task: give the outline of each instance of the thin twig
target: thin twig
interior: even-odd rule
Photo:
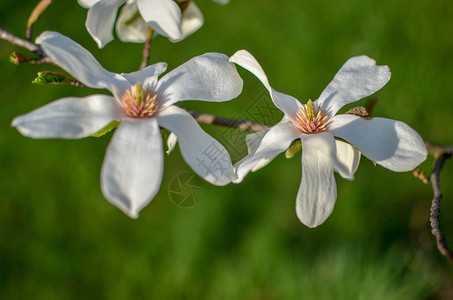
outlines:
[[[26,39],[30,41],[32,38],[33,25],[37,22],[40,17],[52,2],[52,0],[41,0],[34,9],[30,15],[28,20],[27,22],[26,35]]]
[[[429,154],[433,155],[436,159],[441,155],[445,153],[449,153],[452,154],[453,152],[453,146],[446,146],[438,144],[428,141],[424,140],[425,145],[429,153]]]
[[[38,59],[33,59],[29,61],[30,63],[35,64],[42,64],[46,63],[55,65],[56,66],[60,67],[59,65],[54,62],[54,61],[49,58],[50,57],[45,56],[45,57]]]
[[[149,27],[147,39],[144,44],[143,53],[143,58],[140,67],[140,69],[142,69],[149,65],[150,52],[152,39],[153,35],[153,29]]]
[[[437,242],[437,246],[440,252],[445,256],[449,258],[452,263],[453,261],[453,252],[449,248],[443,235],[440,229],[439,214],[440,216],[440,203],[442,196],[439,184],[439,178],[440,172],[446,159],[451,158],[452,154],[451,152],[445,152],[438,157],[435,162],[435,166],[433,171],[430,177],[432,184],[434,195],[432,202],[430,218],[431,225],[432,229],[432,233],[436,238]]]
[[[44,53],[38,46],[31,42],[25,39],[22,39],[5,30],[1,28],[0,29],[0,38],[8,41],[12,44],[26,49],[35,53],[41,57],[42,58],[47,57]]]
[[[9,32],[1,28],[0,29],[0,39],[6,40],[12,44],[26,49],[34,53],[40,57],[38,58],[31,58],[22,53],[16,52],[13,53],[12,60],[15,64],[20,64],[25,62],[35,64],[41,64],[45,63],[52,64],[58,66],[53,60],[46,56],[46,55],[39,46],[25,39],[20,38]]]
[[[270,126],[243,119],[232,119],[223,117],[215,116],[216,115],[202,113],[183,108],[187,111],[195,118],[198,122],[206,124],[222,126],[240,130],[241,131],[246,131],[255,132],[270,128],[268,127]]]

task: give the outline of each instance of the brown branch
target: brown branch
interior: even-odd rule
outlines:
[[[443,235],[440,229],[439,214],[440,216],[440,203],[442,196],[439,184],[439,178],[440,172],[446,159],[451,158],[452,154],[451,152],[445,152],[436,158],[435,165],[434,169],[430,177],[432,184],[434,195],[432,202],[430,218],[431,225],[432,229],[432,233],[436,238],[437,242],[437,246],[440,252],[445,256],[449,258],[452,263],[453,261],[453,252],[449,248]]]
[[[0,29],[0,39],[2,39],[6,40],[12,44],[26,49],[35,53],[41,57],[42,58],[47,57],[44,53],[38,46],[31,42],[25,39],[22,39],[5,30],[1,28]]]
[[[255,132],[270,128],[269,126],[264,124],[253,122],[248,120],[240,119],[233,119],[216,116],[215,115],[202,113],[183,108],[193,116],[198,122],[211,125],[215,125],[227,127],[234,129],[237,129],[241,131],[246,131]]]
[[[40,57],[36,58],[31,58],[22,53],[18,52],[14,52],[11,56],[10,60],[15,64],[19,64],[27,62],[27,63],[38,64],[46,63],[51,64],[58,66],[53,60],[46,56],[46,55],[39,46],[25,39],[20,38],[9,32],[1,28],[0,29],[0,39],[6,40],[12,44],[21,47],[30,51],[34,53]]]
[[[30,15],[28,20],[27,23],[26,34],[26,38],[27,40],[31,40],[32,36],[33,26],[38,20],[40,17],[52,2],[52,0],[41,0],[34,9]]]
[[[429,154],[433,155],[436,159],[441,155],[445,153],[453,154],[453,146],[446,146],[438,144],[428,141],[424,140],[424,142]]]
[[[142,69],[149,65],[150,52],[152,39],[153,35],[153,29],[149,27],[147,39],[144,44],[143,52],[143,56],[142,61],[140,67],[140,69]]]
[[[447,246],[447,243],[441,231],[439,217],[440,219],[440,202],[442,198],[442,193],[440,189],[440,173],[443,166],[446,160],[452,157],[453,151],[453,146],[445,146],[441,145],[428,141],[424,141],[427,148],[429,154],[433,155],[435,159],[435,163],[434,168],[430,176],[430,180],[432,184],[433,191],[434,197],[432,201],[431,211],[430,216],[430,221],[432,230],[431,232],[435,237],[437,242],[437,246],[440,252],[445,256],[449,258],[452,263],[453,261],[453,253],[451,249]]]
[[[49,58],[50,57],[45,56],[45,57],[38,59],[33,59],[29,61],[29,63],[36,64],[42,64],[46,63],[48,64],[52,64],[56,66],[60,67],[59,65],[54,62],[54,61]]]

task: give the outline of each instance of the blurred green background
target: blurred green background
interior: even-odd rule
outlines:
[[[181,208],[172,203],[169,192],[171,181],[181,173],[190,172],[177,149],[166,158],[164,178],[159,194],[142,212],[138,220],[131,220],[103,198],[99,184],[99,174],[105,150],[111,135],[81,140],[32,140],[22,136],[9,125],[13,118],[58,98],[105,92],[68,86],[37,86],[30,83],[38,71],[59,69],[49,65],[12,65],[8,58],[11,52],[23,50],[0,40],[0,299],[453,299],[452,265],[438,253],[428,222],[432,189],[408,173],[393,173],[363,158],[354,181],[347,181],[337,176],[338,198],[334,212],[324,224],[315,229],[308,229],[299,222],[294,211],[296,193],[301,179],[300,154],[289,161],[280,155],[268,167],[248,176],[242,184],[217,187],[204,183],[202,200],[195,207]],[[449,0],[431,1],[418,0],[372,1],[345,0],[319,1],[232,0],[228,6],[220,6],[209,0],[200,0],[196,2],[204,13],[205,24],[198,32],[176,45],[160,36],[152,44],[151,62],[167,61],[170,70],[196,55],[212,51],[231,55],[239,49],[247,49],[260,61],[275,89],[294,96],[302,102],[317,98],[343,63],[352,56],[365,54],[390,67],[393,79],[375,96],[379,99],[373,115],[402,120],[414,128],[427,140],[453,145],[453,6]],[[55,1],[35,27],[36,34],[46,30],[56,30],[82,44],[111,72],[130,72],[136,70],[141,61],[142,45],[114,41],[100,51],[83,26],[87,12],[74,1]],[[186,107],[233,118],[250,118],[259,103],[270,103],[264,88],[256,78],[241,69],[245,84],[243,94],[236,100],[220,104],[190,103]],[[27,18],[37,1],[1,0],[0,5],[0,27],[23,37]],[[441,206],[441,227],[453,247],[453,165],[448,161],[440,179],[445,198]],[[236,132],[204,125],[205,129],[227,146],[235,161],[245,146],[234,139]],[[430,172],[434,160],[430,157],[422,166]],[[266,121],[270,125],[280,120],[277,114]]]

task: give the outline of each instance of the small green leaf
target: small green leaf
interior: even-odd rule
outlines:
[[[16,64],[16,55],[13,53],[12,53],[9,58],[10,62],[14,64]]]
[[[37,77],[31,82],[34,84],[42,85],[51,84],[72,84],[75,82],[64,75],[53,72],[45,71],[43,72],[38,72]]]
[[[289,148],[285,153],[285,158],[289,159],[294,157],[297,152],[301,151],[302,148],[301,141],[299,140]]]
[[[24,54],[20,52],[14,52],[10,55],[9,59],[11,63],[18,65],[23,63],[28,62],[31,60],[29,57]]]
[[[108,133],[114,129],[119,126],[120,122],[121,121],[113,121],[110,123],[105,127],[99,131],[91,135],[91,137],[100,137]]]
[[[85,85],[80,82],[63,74],[58,73],[49,71],[44,71],[42,72],[38,72],[37,77],[31,82],[34,84],[40,85],[53,84],[68,84],[76,86],[82,87]]]

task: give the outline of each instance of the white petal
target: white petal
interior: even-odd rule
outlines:
[[[119,109],[114,98],[106,95],[93,95],[83,98],[64,98],[50,103],[27,114],[15,118],[11,124],[25,136],[38,139],[45,138],[54,138],[77,139],[89,136],[101,130],[111,122],[120,119]]]
[[[150,26],[143,20],[142,16],[138,12],[138,8],[136,2],[126,3],[122,8],[118,17],[116,24],[116,31],[118,36],[121,41],[125,42],[129,42],[144,43],[147,39]],[[138,16],[135,14],[139,14]]]
[[[262,140],[267,133],[270,129],[270,128],[256,132],[251,133],[247,135],[246,136],[246,141],[248,153],[251,153],[255,151],[259,146]],[[286,123],[290,121],[286,116],[283,116],[282,120],[278,123]]]
[[[353,180],[354,178],[354,174],[358,167],[360,160],[361,153],[354,147],[349,144],[335,139],[337,160],[346,167],[344,168],[336,168],[336,170],[342,177],[346,179]]]
[[[269,92],[274,103],[291,121],[295,122],[295,117],[298,111],[301,106],[300,102],[295,98],[291,96],[278,92],[271,87],[268,81],[268,79],[264,71],[261,66],[255,58],[250,53],[245,50],[238,50],[232,57],[231,55],[230,61],[239,65],[246,69],[256,76],[263,84]]]
[[[254,151],[235,164],[234,168],[235,168],[238,179],[233,182],[238,183],[242,182],[246,175],[250,172],[265,166],[279,154],[288,149],[292,141],[300,137],[300,133],[291,122],[285,122],[283,123],[279,123],[269,129],[260,143],[258,148]]]
[[[62,68],[72,75],[78,80],[89,87],[94,88],[104,88],[109,89],[112,93],[118,97],[125,90],[131,85],[120,75],[105,70],[87,50],[72,40],[56,32],[46,31],[37,38],[36,43],[41,45],[45,53]]]
[[[180,40],[182,38],[181,27],[181,11],[178,5],[172,0],[137,0],[137,3],[139,11],[146,23],[158,33],[169,38],[174,41]]]
[[[157,89],[158,80],[158,76],[157,75],[146,78],[143,83],[143,87],[145,87],[149,90],[152,91],[156,91]],[[160,110],[163,110],[162,106],[161,108],[160,106]]]
[[[168,155],[172,152],[176,145],[178,140],[177,141],[177,136],[172,132],[171,132],[168,137],[167,140],[167,144],[168,150],[166,152],[167,156]]]
[[[190,35],[196,31],[202,26],[204,21],[203,16],[200,10],[196,4],[192,1],[188,6],[182,15],[181,29],[182,31],[182,39]]]
[[[267,133],[270,129],[267,129],[263,130],[246,135],[246,141],[248,153],[251,153],[257,150],[262,140]]]
[[[100,0],[78,0],[79,5],[85,8],[89,8],[91,7]]]
[[[398,172],[403,172],[412,170],[425,160],[427,155],[427,151],[423,141],[416,131],[403,122],[382,118],[374,118],[369,120],[353,115],[344,114],[335,116],[329,129],[331,133],[347,141],[360,150],[365,156],[386,168]]]
[[[154,77],[159,75],[165,71],[167,67],[167,63],[156,63],[156,64],[148,66],[145,68],[141,70],[135,72],[124,74],[126,73],[122,73],[121,75],[126,78],[131,85],[135,85],[136,83],[140,83],[144,85],[145,80],[150,77]]]
[[[220,186],[226,185],[236,178],[234,174],[231,160],[229,155],[225,148],[217,141],[205,132],[202,129],[191,115],[181,108],[175,106],[171,106],[159,113],[158,119],[161,126],[174,133],[177,137],[182,156],[189,166],[201,177],[212,184]]]
[[[98,45],[99,48],[103,48],[106,44],[113,40],[113,30],[114,24],[119,6],[125,2],[125,0],[101,0],[96,3],[89,9],[86,22],[86,27],[88,31]]]
[[[137,218],[139,213],[155,196],[159,190],[161,184],[163,173],[163,149],[162,140],[158,124],[155,118],[134,120],[130,119],[123,120],[116,130],[106,152],[101,172],[101,187],[104,195],[108,201],[119,208],[125,213],[132,218]]]
[[[158,88],[158,98],[160,106],[166,107],[178,101],[189,100],[200,100],[214,102],[228,101],[236,97],[241,93],[243,84],[242,80],[237,71],[235,65],[229,62],[226,55],[218,53],[208,53],[195,57],[168,73],[159,81]]]
[[[386,66],[377,66],[374,60],[366,56],[360,56],[351,58],[342,66],[333,79],[321,94],[319,98],[316,102],[320,107],[328,113],[330,117],[334,116],[340,108],[347,104],[357,101],[374,93],[381,89],[390,79],[391,75],[389,68]]]
[[[296,202],[296,212],[298,217],[302,223],[311,228],[316,227],[323,223],[332,213],[335,203],[337,195],[336,185],[334,175],[334,169],[335,145],[333,136],[327,133],[321,133],[319,134],[303,135],[302,140],[302,180],[298,192]]]

